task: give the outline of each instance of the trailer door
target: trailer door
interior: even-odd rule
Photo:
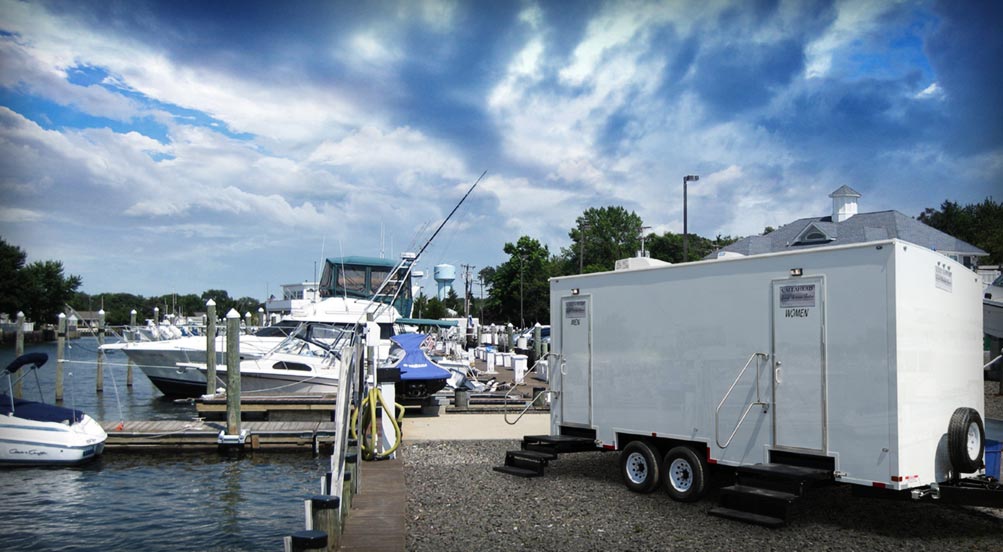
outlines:
[[[561,367],[561,415],[563,424],[591,427],[591,298],[587,296],[562,297],[561,306]]]
[[[825,342],[824,279],[820,277],[804,277],[773,282],[773,347],[772,355],[774,375],[774,445],[779,448],[788,448],[824,452],[826,444],[825,426],[826,420],[825,389]]]

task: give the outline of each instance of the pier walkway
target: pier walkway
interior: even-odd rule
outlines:
[[[339,550],[348,551],[403,552],[406,546],[406,514],[407,494],[403,470],[403,459],[390,460],[364,463],[361,468],[360,492],[353,498],[350,512],[343,530]]]
[[[214,448],[218,446],[218,437],[221,431],[225,432],[227,423],[199,420],[183,421],[173,420],[153,421],[101,422],[108,436],[104,447],[110,450],[132,449],[183,448]],[[321,446],[329,446],[335,438],[335,423],[311,421],[243,421],[240,428],[249,432],[245,445],[252,449],[267,448],[311,448],[316,450]]]

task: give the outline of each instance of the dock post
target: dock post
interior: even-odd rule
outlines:
[[[66,315],[63,313],[58,314],[57,332],[56,375],[55,402],[62,402],[63,398],[63,365],[67,327]]]
[[[15,353],[15,358],[24,354],[24,326],[25,316],[23,312],[19,311],[16,318],[17,329],[16,330]],[[19,399],[23,397],[23,380],[19,378],[16,383],[13,390],[14,397]]]
[[[214,395],[216,387],[216,363],[217,359],[216,350],[216,304],[214,300],[210,298],[206,303],[207,311],[206,348],[207,379],[206,392],[207,395]]]
[[[159,320],[159,307],[154,307],[154,333],[153,339],[158,341],[162,338],[160,336],[159,325],[160,321]]]
[[[515,343],[514,342],[514,327],[511,322],[507,324],[507,335],[506,352],[514,352]]]
[[[98,326],[97,333],[98,353],[96,365],[96,393],[103,393],[103,380],[104,358],[105,353],[99,348],[105,343],[105,312],[102,308],[98,313]]]
[[[133,387],[133,368],[134,364],[130,358],[127,362],[126,377],[126,386],[130,388]],[[131,338],[135,340],[136,334],[136,319],[137,311],[133,308],[130,312],[130,326]]]
[[[339,514],[340,498],[332,495],[314,495],[306,502],[313,530],[324,532],[327,536],[327,550],[332,552],[338,550],[342,528],[341,518]]]
[[[323,531],[305,530],[294,533],[290,536],[284,538],[284,550],[287,552],[297,552],[320,551],[329,550],[327,536]]]
[[[343,475],[341,501],[342,505],[340,519],[343,527],[350,513],[352,501],[352,488],[353,482],[352,473],[346,470]]]
[[[240,392],[241,388],[240,375],[239,345],[240,315],[236,310],[232,309],[227,314],[226,346],[227,350],[227,434],[233,436],[241,436],[240,425]]]

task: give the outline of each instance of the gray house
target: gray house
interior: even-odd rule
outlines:
[[[708,259],[739,255],[745,256],[807,248],[841,245],[897,238],[937,251],[975,270],[978,264],[978,258],[989,254],[984,250],[935,229],[897,211],[892,210],[867,213],[858,213],[857,201],[862,195],[845,184],[830,194],[833,201],[832,215],[823,217],[802,218],[785,225],[766,235],[746,237],[709,255]]]

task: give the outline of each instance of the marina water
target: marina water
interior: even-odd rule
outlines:
[[[0,468],[0,496],[4,497],[4,511],[0,518],[0,550],[67,551],[132,550],[157,551],[207,550],[281,550],[282,537],[303,528],[303,500],[319,491],[319,480],[330,466],[328,456],[315,457],[309,452],[259,452],[230,457],[211,452],[156,451],[142,452],[108,450],[96,461],[79,468]],[[104,393],[95,393],[97,342],[93,336],[67,341],[63,406],[79,409],[101,422],[140,420],[194,420],[196,407],[165,400],[138,368],[134,368],[134,387],[126,388],[126,357],[120,353],[107,355],[104,370]],[[50,360],[37,372],[45,402],[53,403],[55,390],[55,343],[26,345],[25,352],[47,352]],[[31,374],[24,381],[24,399],[39,399],[39,386]],[[6,366],[15,356],[13,346],[0,348],[0,366]]]

